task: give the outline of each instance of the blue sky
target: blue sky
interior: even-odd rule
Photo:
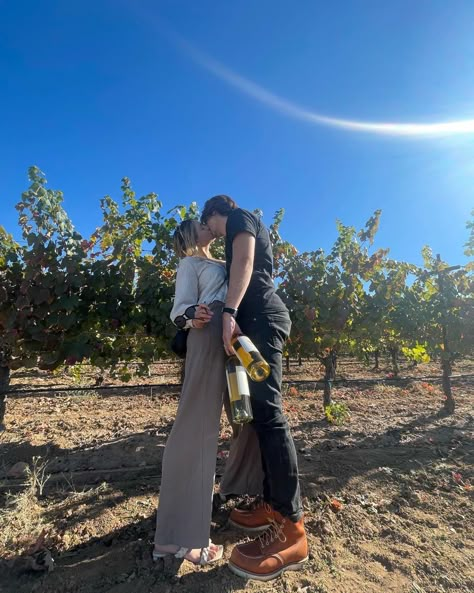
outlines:
[[[463,246],[469,236],[464,226],[474,205],[474,133],[441,137],[391,137],[328,127],[276,110],[210,71],[197,56],[218,61],[221,67],[306,110],[333,117],[365,121],[427,123],[450,120],[474,119],[474,2],[428,0],[387,2],[345,0],[331,3],[314,0],[251,0],[229,1],[151,0],[41,1],[12,0],[0,2],[0,224],[17,234],[15,203],[27,185],[26,170],[33,163],[45,171],[51,187],[64,190],[64,206],[80,232],[87,236],[100,222],[99,199],[106,194],[119,198],[121,177],[129,175],[138,194],[157,191],[166,208],[223,193],[231,194],[242,207],[263,209],[267,223],[275,209],[286,208],[282,234],[302,250],[330,247],[336,236],[335,219],[360,227],[378,207],[384,210],[376,246],[390,247],[393,258],[420,263],[420,248],[426,243],[451,263],[464,263]],[[183,47],[175,35],[192,45]]]

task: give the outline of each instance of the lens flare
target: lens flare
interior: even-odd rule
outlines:
[[[240,75],[198,49],[176,34],[168,31],[168,33],[176,44],[195,62],[223,81],[269,108],[281,113],[289,117],[311,123],[350,131],[389,136],[410,137],[417,138],[450,136],[474,133],[474,119],[469,119],[428,123],[380,122],[353,120],[329,116],[309,110],[269,91],[263,87]]]

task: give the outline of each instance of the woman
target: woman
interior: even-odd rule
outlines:
[[[177,273],[174,303],[170,317],[177,326],[189,328],[184,381],[177,415],[164,452],[162,467],[162,475],[153,558],[157,559],[172,554],[197,564],[203,565],[219,560],[223,554],[223,546],[213,544],[209,539],[212,507],[212,497],[223,396],[226,390],[225,365],[226,356],[222,343],[222,312],[227,290],[225,263],[212,258],[210,248],[213,238],[208,228],[197,221],[187,220],[181,223],[174,235],[174,249],[181,258]],[[255,439],[249,438],[241,441],[247,454],[238,449],[238,439],[232,443],[231,457],[237,461],[230,466],[229,487],[248,487],[257,491],[261,489],[260,455]],[[246,458],[250,470],[249,475],[238,476],[236,470],[242,467],[242,458]],[[251,482],[256,480],[260,482],[256,487]]]

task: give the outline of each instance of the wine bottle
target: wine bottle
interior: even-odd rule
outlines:
[[[246,336],[240,335],[233,338],[232,343],[237,356],[252,380],[258,382],[264,381],[270,374],[270,367],[251,340]]]
[[[250,398],[250,393],[247,375],[245,370],[236,356],[231,356],[226,362],[226,373],[229,395],[232,419],[235,424],[243,424],[253,421],[253,416]]]

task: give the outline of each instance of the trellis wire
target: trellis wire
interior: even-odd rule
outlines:
[[[71,387],[47,387],[32,389],[11,389],[2,393],[11,397],[25,397],[40,393],[66,393],[117,390],[128,390],[166,388],[180,389],[183,383],[143,383],[145,384],[131,385],[124,384],[116,385],[110,385]],[[394,385],[412,382],[426,381],[441,382],[442,376],[422,376],[421,377],[373,378],[343,379],[342,378],[331,381],[332,385],[359,384],[387,384]],[[283,386],[313,385],[315,389],[324,387],[326,381],[322,380],[303,379],[301,380],[285,380],[281,382]],[[451,375],[451,381],[474,380],[474,374]]]

